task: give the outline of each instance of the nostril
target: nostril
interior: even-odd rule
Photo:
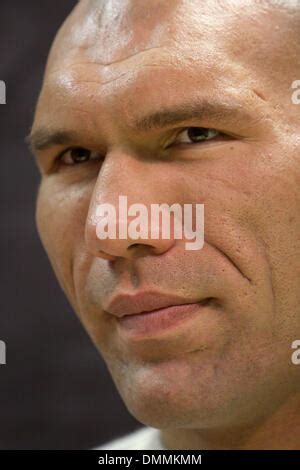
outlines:
[[[149,250],[155,250],[155,246],[152,245],[148,243],[133,243],[132,245],[131,243],[129,247],[128,245],[128,250],[140,251],[144,251],[149,252]]]
[[[134,243],[129,245],[127,249],[129,257],[136,258],[155,254],[155,248],[154,246],[147,243],[143,244],[144,243]]]
[[[131,244],[128,248],[129,249],[136,248],[140,246],[140,244],[138,243],[133,243],[135,244]]]
[[[154,246],[147,243],[132,243],[134,244],[129,244],[131,245],[127,248],[130,250],[131,249],[138,249],[143,248],[152,249],[156,248]]]

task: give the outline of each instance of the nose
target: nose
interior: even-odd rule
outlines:
[[[107,157],[98,175],[91,199],[85,227],[85,241],[88,250],[93,256],[113,261],[118,258],[126,258],[131,259],[142,256],[150,255],[160,255],[171,249],[175,241],[171,229],[169,237],[163,237],[161,224],[154,221],[151,206],[161,204],[161,186],[154,176],[153,165],[148,164],[151,170],[147,167],[147,163],[139,160],[135,157],[123,152],[111,152]]]

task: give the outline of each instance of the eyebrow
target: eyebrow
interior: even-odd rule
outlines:
[[[79,140],[79,135],[74,131],[52,130],[47,128],[42,127],[37,129],[29,134],[25,139],[25,141],[32,152],[37,151],[41,151],[56,145],[69,145],[73,144]]]
[[[131,127],[136,130],[142,132],[161,129],[176,125],[179,125],[187,121],[195,120],[214,119],[218,121],[225,119],[237,120],[243,114],[241,105],[233,102],[229,103],[225,102],[215,102],[202,99],[200,102],[196,100],[180,104],[170,108],[164,109],[158,111],[136,119],[131,123]]]
[[[200,102],[196,100],[183,103],[182,104],[152,112],[146,115],[129,120],[128,126],[134,131],[141,132],[148,132],[161,129],[165,129],[169,127],[182,125],[188,121],[194,120],[213,119],[220,122],[223,119],[234,121],[238,121],[242,116],[249,119],[249,113],[244,111],[241,105],[233,102],[225,102],[221,103],[208,101],[202,99]],[[44,150],[55,145],[75,145],[75,142],[80,142],[80,134],[75,131],[68,131],[57,129],[51,129],[42,127],[37,129],[30,133],[26,140],[32,152]]]

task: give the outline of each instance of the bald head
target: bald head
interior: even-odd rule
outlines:
[[[96,36],[103,49],[113,49],[117,50],[121,47],[127,45],[137,46],[135,39],[137,35],[140,42],[146,41],[150,34],[155,33],[156,44],[164,27],[168,28],[169,35],[173,30],[172,25],[184,18],[188,18],[196,27],[200,27],[200,17],[202,21],[201,28],[209,27],[211,17],[221,25],[227,17],[240,16],[242,11],[255,21],[261,16],[263,20],[267,21],[268,16],[274,14],[274,19],[279,19],[281,15],[289,14],[291,28],[299,26],[299,18],[300,0],[265,0],[261,1],[245,0],[241,1],[231,0],[206,0],[200,3],[196,1],[172,0],[173,1],[154,0],[150,2],[110,0],[106,1],[96,0],[81,0],[65,23],[63,29],[67,36],[70,31],[68,27],[72,28],[72,38],[71,45],[75,41],[81,42],[83,47],[87,46],[90,40],[96,48],[94,41]]]

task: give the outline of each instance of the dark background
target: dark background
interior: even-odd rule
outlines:
[[[0,193],[1,215],[1,292],[0,339],[7,343],[7,365],[0,365],[0,449],[82,449],[92,447],[138,427],[138,423],[130,416],[118,395],[105,366],[64,297],[51,270],[48,260],[39,241],[35,226],[34,215],[35,198],[39,182],[38,172],[23,140],[30,129],[36,100],[40,87],[47,54],[56,31],[77,1],[73,0],[0,0],[0,80],[5,80],[7,88],[7,105],[0,105],[1,169]]]

